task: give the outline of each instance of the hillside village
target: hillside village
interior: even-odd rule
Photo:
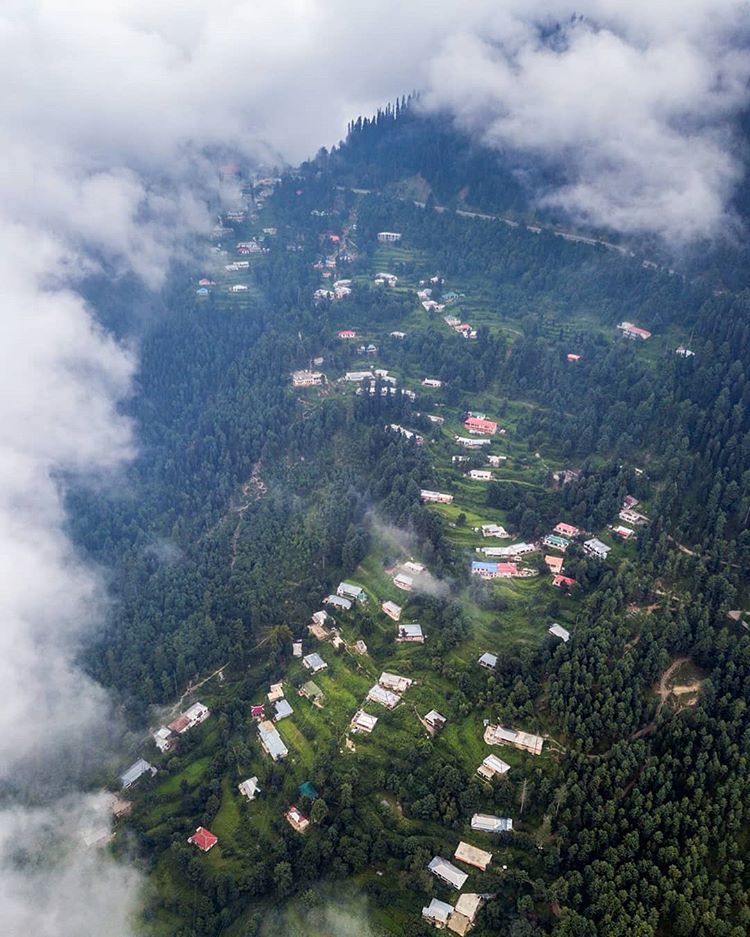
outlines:
[[[582,473],[551,448],[538,449],[523,435],[524,401],[506,399],[498,387],[470,397],[452,385],[450,377],[408,360],[398,351],[412,333],[440,332],[472,344],[491,319],[472,283],[449,279],[415,251],[402,231],[382,229],[367,246],[371,269],[362,269],[356,204],[335,218],[320,210],[326,224],[312,268],[320,278],[308,301],[330,324],[329,342],[288,374],[289,389],[305,413],[320,400],[404,399],[403,418],[382,424],[386,434],[420,450],[429,461],[435,486],[419,490],[419,503],[436,518],[463,565],[463,581],[445,580],[427,557],[411,550],[407,538],[396,547],[376,530],[358,567],[309,609],[309,620],[289,621],[277,669],[242,716],[245,738],[236,778],[215,785],[218,809],[210,823],[200,814],[187,841],[216,871],[238,868],[237,843],[249,841],[244,830],[275,830],[280,820],[298,837],[311,837],[327,813],[325,778],[310,776],[315,752],[325,748],[381,773],[393,746],[433,747],[460,768],[474,804],[446,827],[432,817],[404,819],[398,799],[385,790],[371,807],[410,827],[426,844],[441,843],[421,864],[435,894],[425,893],[426,878],[399,905],[397,916],[462,935],[481,925],[484,907],[509,900],[501,885],[542,861],[550,841],[548,823],[526,800],[526,781],[509,795],[510,779],[559,784],[558,761],[571,740],[554,737],[547,715],[516,705],[517,718],[501,722],[489,693],[482,718],[460,705],[465,680],[490,688],[508,650],[518,644],[563,654],[576,642],[576,620],[588,587],[577,580],[578,568],[635,558],[639,535],[653,523],[649,503],[630,491],[602,527],[582,529],[563,508],[533,540],[523,536],[498,495],[506,485],[559,494]],[[137,761],[120,777],[123,796],[134,796],[142,828],[157,832],[175,801],[211,775],[210,747],[217,744],[222,672],[191,697],[191,704],[167,723],[155,726]],[[221,216],[205,268],[195,280],[196,315],[220,315],[224,307],[252,302],[254,266],[265,264],[282,227],[272,208],[276,178],[255,180],[240,208]],[[451,646],[440,645],[442,662],[435,655],[434,606],[425,606],[425,596],[450,596],[461,608],[469,629]],[[406,315],[379,321],[362,316],[359,295],[397,297]],[[610,341],[653,341],[651,333],[624,321],[609,333]],[[195,749],[175,775],[166,760],[193,738]],[[566,354],[567,367],[582,368],[586,361],[574,344]],[[285,250],[296,251],[302,241],[287,228]],[[649,490],[642,468],[630,467],[640,490]],[[494,327],[511,339],[507,322]],[[152,793],[138,801],[141,783]]]

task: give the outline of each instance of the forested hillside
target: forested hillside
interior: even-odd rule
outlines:
[[[114,624],[85,652],[88,670],[115,693],[132,728],[131,750],[158,770],[124,792],[133,812],[119,820],[114,849],[135,849],[152,885],[143,932],[173,937],[282,933],[275,910],[282,903],[300,934],[320,933],[321,906],[355,898],[373,934],[428,935],[430,901],[456,903],[457,892],[427,869],[432,856],[452,857],[460,839],[493,854],[487,869],[470,868],[465,893],[483,895],[472,933],[537,937],[742,937],[750,927],[749,865],[750,655],[748,573],[750,565],[750,294],[714,282],[707,265],[675,271],[613,247],[565,239],[543,224],[540,230],[452,211],[456,205],[530,219],[528,195],[500,160],[401,102],[372,121],[356,120],[344,145],[275,180],[245,179],[244,202],[215,233],[202,264],[172,287],[142,336],[137,391],[128,408],[139,430],[140,453],[116,492],[77,487],[69,497],[74,535],[82,551],[111,571]],[[274,723],[288,755],[274,762],[259,744],[258,719],[276,718],[268,695],[279,682],[293,712]],[[146,735],[198,700],[212,713],[160,752]],[[349,606],[328,604],[326,625],[315,633],[311,617],[344,579],[362,593]],[[540,740],[537,752],[492,735],[492,727],[511,727]],[[511,828],[490,834],[471,822],[474,814],[512,819]],[[378,703],[390,673],[406,679],[392,708]],[[186,840],[201,825],[219,840],[205,855]],[[292,646],[297,640],[325,666],[310,672]],[[237,785],[252,776],[261,792],[248,802]],[[494,775],[476,771],[492,754],[506,766]],[[292,805],[310,823],[301,833],[288,818]],[[419,625],[423,641],[407,642],[403,624]],[[623,322],[647,330],[645,338],[623,336]],[[377,721],[356,731],[360,713]]]

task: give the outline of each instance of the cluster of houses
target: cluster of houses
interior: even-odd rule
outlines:
[[[604,561],[612,548],[596,537],[589,537],[573,525],[561,521],[539,542],[475,548],[485,558],[471,562],[471,574],[487,580],[535,576],[539,571],[520,566],[523,558],[545,547],[544,560],[556,587],[570,589],[576,580],[565,576],[564,557],[569,546],[577,540],[586,555]],[[265,703],[251,707],[262,749],[276,763],[290,754],[276,726],[294,713],[282,682],[271,685],[267,698],[270,714]],[[414,682],[408,677],[383,670],[350,720],[350,735],[369,735],[375,730],[379,717],[364,710],[367,702],[394,711]],[[453,904],[434,898],[422,911],[422,918],[438,928],[464,935],[470,931],[487,895],[462,892]],[[461,893],[469,876],[461,865],[485,871],[492,864],[492,853],[461,840],[450,860],[435,855],[427,867],[440,882]],[[543,752],[544,737],[485,721],[483,738],[486,745],[511,747],[537,756]],[[492,445],[492,438],[506,432],[484,414],[468,412],[463,421],[464,434],[453,437],[456,444],[465,450],[484,450]],[[382,394],[407,393],[415,400],[415,393],[397,389],[397,381],[385,368],[347,372],[341,381],[358,384],[357,394]],[[307,629],[313,637],[358,654],[367,655],[367,646],[361,639],[348,647],[327,610],[315,612]],[[424,643],[425,637],[420,623],[402,621],[403,607],[387,599],[379,607],[396,625],[395,643]],[[322,599],[325,607],[334,611],[348,611],[369,601],[365,590],[355,583],[341,581],[335,592]],[[171,724],[154,733],[156,745],[166,752],[180,734],[205,718],[197,703]],[[628,495],[618,516],[622,523],[608,527],[613,535],[627,541],[635,534],[635,528],[649,521],[635,510],[639,502]],[[419,588],[419,577],[428,573],[422,564],[409,560],[391,570],[393,587],[407,593]],[[471,830],[483,834],[510,833],[513,829],[512,818],[476,813],[471,818]],[[316,651],[304,654],[302,640],[293,641],[292,652],[312,678],[329,668],[322,655]],[[459,298],[457,294],[436,292],[440,302],[433,299],[433,290],[422,280],[417,295],[425,311],[443,312],[445,306]],[[315,302],[342,300],[352,293],[352,279],[340,279],[314,293]],[[487,781],[506,775],[511,766],[492,752],[476,768],[478,776]],[[492,469],[501,467],[508,456],[487,453],[487,468],[471,468],[465,474],[474,481],[493,481]],[[310,369],[294,371],[291,376],[293,387],[319,386],[327,382],[324,373]],[[446,717],[434,709],[417,718],[432,737],[446,727]],[[486,540],[512,540],[513,536],[501,524],[487,523],[473,529]],[[322,708],[325,694],[311,678],[299,686],[296,693]],[[311,822],[294,803],[283,814],[296,832],[304,833]],[[123,777],[123,789],[156,769],[141,758]],[[207,853],[218,841],[211,832],[200,826],[188,840]],[[454,495],[422,488],[419,499],[425,504],[453,504]],[[454,316],[446,315],[443,321],[466,338],[477,338],[476,329]],[[647,340],[652,334],[626,321],[616,327],[630,340]],[[421,446],[425,439],[414,431],[394,422],[384,428]],[[257,776],[240,783],[239,793],[252,802],[260,792]],[[399,280],[394,274],[379,272],[372,277],[374,285],[394,288]],[[557,622],[549,625],[549,635],[567,644],[571,633]],[[487,651],[477,661],[486,670],[495,670],[499,659]],[[380,243],[399,243],[401,233],[384,231],[377,234]],[[318,263],[328,281],[334,277],[335,258]],[[261,246],[254,241],[238,244],[238,253],[257,253]],[[341,342],[359,339],[355,329],[341,329],[336,335]],[[421,383],[424,388],[439,389],[445,385],[439,378],[423,377]],[[362,356],[377,356],[378,346],[371,344],[357,348]],[[558,484],[564,484],[578,474],[568,469],[559,475]],[[451,456],[457,466],[470,460],[469,454]],[[425,414],[433,424],[442,425],[444,417]],[[213,282],[205,278],[198,283],[207,293]],[[390,337],[403,340],[405,333],[393,330]],[[581,355],[568,353],[567,361],[578,362]],[[429,283],[443,285],[441,277],[433,277]],[[693,355],[689,350],[679,348],[676,354]],[[247,261],[235,261],[233,265],[238,270]]]
[[[334,282],[332,289],[320,288],[316,289],[313,294],[313,298],[316,303],[327,301],[339,301],[351,295],[352,289],[352,281],[349,279],[341,279]]]
[[[204,721],[209,717],[210,711],[203,703],[196,702],[167,726],[162,726],[153,733],[152,737],[157,748],[164,753],[172,750],[175,746],[179,737]]]
[[[421,625],[415,622],[407,623],[400,623],[403,608],[389,599],[381,603],[381,610],[390,618],[397,623],[396,643],[424,643],[425,637]],[[411,591],[414,587],[414,577],[407,572],[398,571],[393,577],[393,581],[396,586],[404,591]],[[425,567],[420,564],[410,562],[402,565],[401,569],[410,569],[414,567],[418,567],[417,576],[425,572]]]
[[[420,578],[430,576],[424,564],[409,560],[399,564],[391,570],[393,584],[399,589],[406,592],[410,592],[419,589],[420,582]]]
[[[152,733],[152,739],[160,752],[165,753],[174,749],[180,736],[206,720],[210,716],[210,711],[203,703],[197,702],[192,705],[167,726],[162,725]],[[132,787],[144,776],[154,776],[158,770],[144,758],[138,758],[119,778],[122,790],[126,790]]]
[[[529,578],[538,575],[537,570],[520,566],[514,562],[504,562],[472,561],[471,566],[471,575],[479,577],[486,580],[515,578]]]
[[[410,440],[414,440],[416,445],[420,446],[424,444],[424,437],[413,431],[407,429],[399,424],[392,423],[386,425],[385,429],[399,434]]]
[[[478,334],[476,329],[471,324],[463,322],[459,317],[448,315],[443,317],[443,321],[456,332],[466,339],[476,339]]]
[[[462,891],[470,875],[462,866],[485,872],[493,861],[493,853],[462,840],[456,846],[451,861],[440,855],[434,856],[426,867],[441,884],[460,893],[454,904],[433,897],[429,904],[422,908],[422,918],[437,928],[448,930],[459,935],[465,935],[472,929],[481,908],[490,895]],[[513,822],[511,818],[482,814],[474,814],[471,821],[471,829],[480,833],[497,834],[513,832]],[[495,772],[488,768],[488,774],[493,777]],[[495,756],[489,756],[488,761],[495,760]]]
[[[403,695],[413,682],[410,678],[383,671],[380,676],[377,683],[372,686],[368,692],[367,699],[384,707],[389,710],[393,710],[401,701]]]

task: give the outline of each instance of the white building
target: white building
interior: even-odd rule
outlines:
[[[430,862],[427,867],[436,877],[444,883],[460,891],[468,878],[468,874],[464,872],[447,860],[439,856],[435,856]]]
[[[359,586],[355,584],[343,581],[342,580],[337,588],[337,595],[357,602],[364,602],[367,598],[365,591]]]
[[[570,640],[570,632],[557,623],[553,623],[548,629],[548,633],[553,636],[559,638],[566,643]]]
[[[432,897],[429,905],[422,908],[422,918],[439,929],[443,929],[447,926],[449,918],[454,913],[454,907],[447,903]]]
[[[441,380],[429,378],[424,378],[422,381],[422,386],[433,388],[443,388],[443,381]]]
[[[162,726],[152,734],[156,747],[163,753],[171,750],[177,741],[172,731],[167,726]]]
[[[420,491],[420,498],[423,503],[440,503],[449,504],[453,502],[454,496],[450,494],[424,489]]]
[[[314,652],[303,657],[303,664],[311,673],[315,674],[328,668],[327,664],[318,653]]]
[[[511,535],[506,530],[502,525],[494,524],[484,524],[479,529],[481,532],[483,537],[493,537],[501,539],[509,539]]]
[[[433,709],[426,714],[423,721],[435,732],[441,731],[447,722],[447,718],[445,717],[437,711]]]
[[[478,660],[479,665],[486,669],[493,670],[497,667],[498,658],[494,655],[485,651]]]
[[[299,370],[292,372],[292,382],[294,387],[305,387],[322,385],[325,376],[320,372],[307,370]]]
[[[399,573],[393,578],[393,582],[396,587],[404,591],[412,591],[413,587],[413,578],[403,573]]]
[[[274,721],[278,722],[285,718],[287,718],[293,714],[293,709],[286,698],[282,698],[274,703]]]
[[[258,784],[258,776],[254,776],[238,784],[238,787],[240,794],[246,797],[249,801],[253,801],[260,792],[261,790]]]
[[[401,699],[400,695],[377,684],[376,684],[368,691],[367,699],[372,702],[377,703],[390,710],[394,709],[397,706]]]
[[[416,575],[419,575],[425,572],[426,568],[424,564],[409,560],[401,564],[401,568]]]
[[[121,785],[124,791],[129,788],[139,780],[144,774],[156,775],[157,769],[143,758],[136,761],[128,770],[123,773],[120,777]]]
[[[515,748],[537,755],[541,754],[544,742],[544,737],[497,725],[487,725],[484,734],[484,741],[489,745],[509,745]]]
[[[169,728],[175,733],[179,735],[184,733],[205,721],[209,717],[210,713],[209,709],[200,702],[196,702],[178,717],[176,720],[169,724]]]
[[[402,237],[402,233],[394,232],[384,231],[377,234],[377,239],[382,243],[388,243],[397,242],[401,241]]]
[[[493,754],[487,756],[477,770],[477,773],[486,780],[490,780],[496,776],[501,776],[505,774],[510,770],[510,766]]]
[[[610,547],[597,538],[592,538],[584,542],[583,546],[584,552],[588,555],[602,560],[606,559],[612,547]]]
[[[464,448],[471,449],[480,449],[487,446],[491,446],[492,442],[490,439],[465,437],[457,435],[454,438],[455,443]]]
[[[513,819],[476,813],[472,816],[471,823],[472,830],[490,833],[510,832],[513,828]]]
[[[631,340],[646,340],[651,337],[651,332],[626,321],[624,321],[617,325],[617,329],[621,331],[623,336]]]
[[[330,595],[323,598],[323,603],[332,607],[347,611],[351,609],[353,604],[351,600],[337,595]]]
[[[488,481],[493,480],[493,475],[489,470],[473,469],[468,472],[469,478],[473,480]]]
[[[378,681],[381,686],[398,693],[403,693],[411,686],[413,681],[409,678],[389,672],[382,672]]]
[[[517,558],[536,551],[535,545],[523,542],[521,543],[504,547],[491,547],[477,548],[477,552],[494,557]]]
[[[350,723],[352,731],[370,734],[373,730],[379,718],[366,713],[362,710],[358,710],[355,714]]]
[[[384,284],[391,288],[396,286],[398,279],[396,275],[386,272],[380,272],[375,275],[374,280],[375,284]]]
[[[424,643],[425,638],[420,625],[415,623],[410,624],[402,624],[398,625],[396,639],[397,643]]]
[[[283,760],[288,754],[288,750],[284,744],[282,739],[272,722],[268,721],[263,721],[258,726],[258,734],[261,745],[268,755],[275,761]]]
[[[408,439],[414,439],[417,445],[422,445],[424,442],[424,438],[420,435],[413,432],[398,424],[392,423],[391,424],[387,424],[385,428],[398,433]]]
[[[397,622],[401,619],[402,608],[392,601],[384,601],[381,607],[384,613],[393,620]]]

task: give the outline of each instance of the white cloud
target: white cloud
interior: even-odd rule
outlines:
[[[0,813],[0,904],[2,908],[2,932],[9,937],[79,937],[84,934],[96,934],[105,937],[128,937],[134,933],[132,915],[139,885],[137,874],[110,859],[104,851],[84,844],[84,834],[88,831],[106,830],[108,826],[106,801],[100,796],[61,801],[45,809],[17,809]],[[40,855],[56,857],[52,863],[41,865],[36,858]]]
[[[718,234],[731,222],[726,206],[743,170],[731,137],[731,121],[748,102],[750,59],[745,45],[744,2],[673,4],[615,4],[606,0],[588,0],[576,7],[578,17],[562,3],[507,3],[499,21],[474,29],[470,21],[463,31],[447,38],[431,64],[427,106],[449,109],[461,124],[490,145],[546,157],[564,166],[569,182],[543,197],[547,203],[561,206],[577,219],[630,234],[653,233],[675,244]]]

